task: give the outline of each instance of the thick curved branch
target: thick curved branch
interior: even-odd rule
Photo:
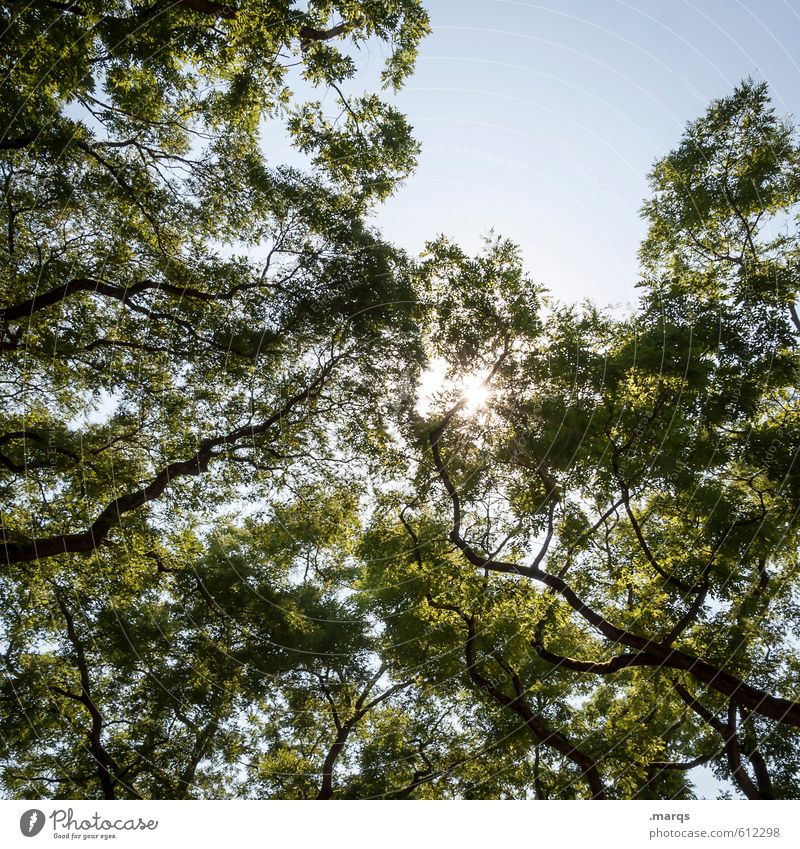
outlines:
[[[51,289],[19,303],[0,309],[0,319],[6,322],[29,318],[35,313],[55,304],[63,302],[69,297],[79,292],[89,292],[107,297],[119,301],[124,304],[132,297],[141,292],[154,289],[182,298],[189,297],[204,301],[221,300],[231,297],[232,293],[210,293],[188,287],[177,286],[154,280],[146,280],[127,286],[114,286],[92,278],[75,278],[63,285]]]
[[[474,617],[467,617],[460,611],[458,612],[467,625],[467,640],[465,645],[467,669],[469,677],[477,687],[486,691],[498,704],[516,713],[533,733],[537,740],[558,752],[578,766],[590,787],[593,799],[604,799],[606,794],[604,785],[594,761],[558,731],[551,729],[541,717],[534,712],[524,697],[525,691],[517,673],[505,663],[500,664],[510,675],[516,696],[510,697],[490,680],[481,675],[478,670],[475,649],[476,638]]]
[[[509,672],[515,691],[515,697],[509,697],[491,681],[478,672],[475,650],[476,633],[474,616],[469,616],[458,606],[437,602],[428,594],[427,601],[431,607],[456,613],[466,625],[467,633],[465,649],[467,672],[471,680],[479,689],[483,689],[500,705],[515,712],[524,722],[539,742],[552,748],[569,759],[580,768],[592,791],[592,798],[599,799],[605,798],[605,788],[596,765],[593,760],[575,746],[560,732],[552,730],[541,717],[535,714],[524,697],[525,691],[517,673],[510,666],[498,660],[505,670]]]
[[[725,754],[732,777],[739,788],[748,799],[755,800],[775,797],[765,762],[755,747],[748,754],[758,782],[758,787],[746,771],[742,762],[742,754],[737,725],[737,714],[738,708],[734,700],[728,701],[727,722],[722,722],[689,693],[680,683],[674,682],[672,686],[683,702],[722,737]],[[756,754],[755,763],[752,754]]]
[[[612,674],[626,668],[645,666],[660,666],[660,662],[652,656],[642,652],[631,654],[622,654],[614,657],[608,661],[585,661],[556,654],[547,650],[538,638],[530,643],[541,658],[557,667],[563,667],[573,671],[603,675]]]
[[[335,26],[323,30],[307,25],[300,27],[299,34],[304,47],[312,42],[322,42],[327,41],[342,35],[351,27],[343,22]]]
[[[339,728],[333,743],[327,753],[322,768],[322,775],[320,787],[315,800],[328,800],[332,798],[333,794],[333,770],[336,762],[343,749],[352,730],[355,724],[348,721]]]
[[[743,722],[743,742],[744,752],[751,764],[761,797],[765,799],[775,799],[775,793],[767,763],[765,759],[759,750],[755,732],[749,713],[746,709],[740,708],[740,712]]]
[[[29,132],[18,136],[9,138],[4,138],[0,143],[0,150],[19,150],[31,144],[36,140],[38,133],[36,132]]]
[[[762,798],[761,794],[744,768],[741,757],[741,749],[737,731],[737,705],[731,700],[728,707],[728,719],[725,739],[724,743],[729,767],[734,780],[747,798],[753,800]]]
[[[532,566],[519,565],[480,556],[460,534],[461,508],[457,491],[448,475],[437,445],[443,429],[441,423],[430,437],[435,467],[453,505],[453,527],[449,536],[454,545],[461,550],[469,563],[485,570],[522,575],[543,584],[556,592],[583,618],[609,640],[636,650],[642,654],[635,664],[631,661],[627,665],[642,665],[657,666],[690,672],[697,679],[731,698],[739,705],[781,723],[800,726],[800,703],[771,695],[746,683],[741,679],[702,659],[673,648],[668,644],[640,636],[616,626],[584,602],[563,578],[544,571],[538,565],[542,558],[541,551]]]
[[[638,636],[615,626],[583,602],[563,580],[540,570],[520,572],[556,590],[574,610],[611,641],[636,649],[640,652],[635,661],[631,659],[625,662],[627,666],[653,666],[686,671],[702,682],[733,699],[739,704],[757,713],[783,723],[800,726],[800,703],[771,695],[748,684],[741,679],[708,662],[659,642]],[[491,569],[491,563],[485,567]]]
[[[33,538],[18,542],[7,541],[3,535],[3,545],[6,563],[27,562],[65,553],[82,553],[91,551],[99,547],[110,531],[120,523],[124,515],[160,497],[176,479],[191,475],[198,475],[207,471],[210,461],[220,455],[215,449],[234,446],[242,439],[264,435],[284,418],[296,405],[318,394],[326,378],[341,357],[333,357],[322,369],[320,373],[308,387],[292,396],[281,408],[260,424],[244,426],[221,436],[208,438],[200,442],[197,451],[188,459],[170,463],[154,476],[146,486],[113,500],[102,511],[87,530],[76,533],[55,535],[39,539]]]

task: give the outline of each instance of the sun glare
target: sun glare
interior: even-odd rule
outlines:
[[[445,378],[447,369],[445,361],[435,360],[429,369],[422,376],[418,389],[417,411],[423,415],[429,415],[442,406],[440,396],[443,391],[459,389],[464,400],[463,411],[469,414],[474,414],[485,405],[489,398],[491,389],[484,382],[486,375],[482,373],[466,375],[459,380],[452,381]]]
[[[476,375],[467,380],[464,385],[463,394],[466,402],[464,408],[468,413],[473,413],[486,404],[490,393],[489,387],[485,384],[483,375]]]

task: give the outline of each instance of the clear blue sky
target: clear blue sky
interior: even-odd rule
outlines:
[[[702,113],[710,99],[726,95],[740,79],[749,75],[768,81],[779,110],[800,116],[800,0],[660,0],[555,0],[543,5],[515,0],[427,0],[434,32],[422,45],[416,73],[397,98],[397,105],[408,115],[423,146],[418,171],[378,214],[377,221],[388,237],[416,253],[432,235],[444,232],[470,249],[477,248],[481,235],[491,228],[521,244],[530,272],[566,301],[590,297],[603,304],[632,301],[637,271],[636,251],[644,229],[637,212],[648,191],[646,175],[654,160],[676,144],[686,122]]]

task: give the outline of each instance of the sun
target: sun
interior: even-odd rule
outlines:
[[[418,385],[416,409],[422,415],[432,415],[438,410],[442,411],[443,397],[451,399],[446,403],[453,404],[453,393],[459,393],[454,397],[462,401],[461,410],[468,415],[473,415],[486,406],[491,394],[491,388],[486,382],[487,372],[477,372],[465,375],[459,378],[448,377],[448,366],[445,360],[437,358],[423,374]]]
[[[465,403],[464,409],[469,413],[473,413],[486,405],[490,395],[490,391],[489,387],[485,382],[484,376],[480,375],[471,378],[465,381],[463,392]]]

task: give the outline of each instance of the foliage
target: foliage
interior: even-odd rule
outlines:
[[[518,248],[494,236],[474,258],[442,236],[415,262],[369,227],[366,216],[411,170],[416,148],[405,119],[375,93],[348,95],[363,44],[380,41],[390,54],[379,83],[390,91],[407,77],[428,19],[415,1],[284,4],[274,0],[2,4],[4,62],[12,69],[2,107],[2,409],[0,427],[2,514],[0,753],[4,794],[24,798],[693,798],[693,769],[704,763],[748,799],[798,796],[798,558],[797,259],[798,145],[794,127],[774,115],[765,86],[748,80],[688,127],[677,149],[654,166],[638,309],[622,319],[591,305],[561,305],[525,273]],[[429,405],[418,404],[420,373],[438,361],[445,378]],[[304,167],[272,161],[282,132]],[[460,383],[478,373],[489,395],[473,405]]]

